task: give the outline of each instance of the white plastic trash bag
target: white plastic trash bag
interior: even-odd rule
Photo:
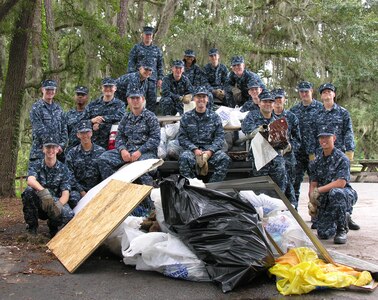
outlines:
[[[280,210],[287,210],[286,206],[281,199],[273,198],[267,195],[263,194],[257,195],[251,190],[246,190],[238,192],[240,193],[241,198],[246,200],[250,202],[255,208],[257,208],[261,207],[263,211],[265,217],[270,213],[273,211]]]
[[[181,122],[175,122],[177,123],[169,124],[165,125],[165,130],[167,142],[176,138],[179,131],[180,123]]]

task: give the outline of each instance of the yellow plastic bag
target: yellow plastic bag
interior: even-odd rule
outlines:
[[[308,293],[317,288],[322,287],[343,288],[351,285],[360,286],[368,284],[372,279],[371,275],[368,271],[358,272],[348,266],[328,264],[319,259],[315,251],[309,248],[303,247],[292,249],[286,254],[276,260],[276,264],[269,269],[270,273],[277,276],[279,279],[276,284],[278,290],[282,295],[301,294]]]

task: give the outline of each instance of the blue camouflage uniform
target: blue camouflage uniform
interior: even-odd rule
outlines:
[[[214,168],[214,172],[208,182],[214,182],[223,181],[226,176],[231,159],[222,150],[224,139],[224,132],[220,118],[217,114],[207,109],[205,113],[197,113],[195,109],[193,109],[182,116],[180,123],[180,127],[178,137],[179,142],[184,151],[179,158],[179,166],[180,174],[188,178],[195,178],[195,173],[196,159],[193,150],[198,149],[205,151],[211,150],[213,154],[208,161],[209,166]]]
[[[157,96],[156,92],[157,86],[157,80],[162,80],[164,75],[164,65],[162,52],[160,48],[153,44],[148,46],[144,45],[143,42],[138,44],[134,45],[129,55],[129,57],[127,73],[132,73],[138,71],[142,61],[146,60],[150,61],[153,67],[152,73],[148,80],[148,88],[146,102],[146,108],[154,113],[156,109],[156,104]]]
[[[71,175],[66,165],[59,161],[51,168],[46,165],[44,159],[39,159],[37,160],[31,161],[29,165],[28,176],[34,176],[39,183],[45,188],[49,190],[55,202],[59,201],[63,191],[71,191],[70,180]],[[22,194],[23,210],[25,222],[27,223],[29,227],[38,228],[38,218],[44,220],[48,219],[46,212],[42,210],[41,201],[37,195],[35,190],[28,186]],[[67,224],[74,216],[74,213],[67,202],[63,207],[62,214],[58,219],[49,219],[49,227],[56,227]]]
[[[210,86],[210,91],[214,90],[215,89],[220,89],[224,90],[225,83],[227,79],[228,72],[229,72],[227,68],[224,64],[218,64],[218,66],[214,67],[209,63],[205,65],[204,69],[205,75]]]
[[[125,164],[120,153],[123,149],[127,150],[131,155],[138,150],[142,153],[138,160],[155,159],[157,158],[157,151],[160,140],[160,129],[158,120],[155,114],[144,108],[142,112],[138,117],[131,112],[127,112],[120,122],[116,139],[116,149],[107,151],[100,156],[98,160],[98,163],[102,179],[105,179],[117,171],[121,166]],[[149,197],[144,200],[132,214],[136,216],[146,216],[153,207],[153,205]],[[139,181],[143,184],[153,186],[153,178],[148,172],[139,178]]]
[[[97,116],[103,116],[105,120],[104,122],[100,124],[99,130],[93,131],[92,141],[107,150],[108,145],[108,141],[112,124],[118,123],[121,120],[125,113],[125,103],[118,99],[119,98],[114,98],[108,102],[103,101],[103,95],[101,97],[89,103],[86,107],[84,111],[84,115],[83,120],[90,120]]]
[[[67,112],[66,112],[64,116],[65,118],[65,122],[67,126],[68,136],[68,142],[67,146],[65,150],[65,153],[67,153],[74,147],[80,144],[80,140],[78,139],[76,134],[77,132],[77,126],[83,118],[84,116],[84,111],[77,111],[76,109],[72,109]]]
[[[232,71],[228,74],[225,86],[226,97],[229,107],[235,107],[235,105],[239,105],[239,106],[243,105],[246,101],[251,101],[251,97],[248,93],[248,83],[253,80],[258,81],[263,89],[263,91],[266,90],[265,84],[262,81],[260,77],[256,74],[248,70],[244,70],[244,71],[241,77],[236,76],[236,74]],[[235,103],[232,92],[232,88],[235,86],[241,90],[242,95],[242,99],[241,103]]]
[[[334,104],[331,110],[327,110],[322,106],[317,117],[317,121],[316,126],[318,134],[321,128],[328,124],[332,124],[335,130],[336,140],[334,146],[344,152],[349,151],[354,151],[355,148],[354,137],[352,122],[349,112],[344,108],[336,104]],[[320,147],[319,142],[316,146]]]
[[[128,91],[133,89],[137,89],[141,91],[146,98],[147,98],[149,83],[148,79],[141,81],[140,75],[139,71],[137,72],[129,73],[123,75],[117,79],[116,80],[117,90],[115,94],[116,97],[127,103],[127,99]],[[156,93],[155,96],[156,98]]]
[[[105,152],[105,149],[95,144],[92,144],[92,148],[88,151],[86,151],[82,148],[81,143],[73,148],[67,153],[66,160],[66,164],[73,175],[71,179],[72,190],[69,204],[73,208],[75,207],[81,198],[80,192],[87,192],[96,185],[101,182],[101,177],[98,166],[97,160],[100,155]]]
[[[54,102],[51,104],[49,104],[42,99],[38,99],[32,106],[30,113],[30,119],[32,127],[32,145],[30,153],[30,161],[38,159],[44,158],[44,155],[42,151],[43,142],[42,141],[44,137],[51,135],[56,135],[59,139],[59,146],[64,150],[68,138],[67,127],[65,123],[64,113],[60,105]]]
[[[266,165],[258,171],[255,166],[253,153],[251,148],[249,152],[249,159],[252,164],[252,176],[264,176],[269,175],[282,191],[285,192],[287,185],[287,177],[285,165],[285,161],[279,149],[274,149],[277,151],[278,155]],[[264,125],[268,125],[274,121],[278,118],[272,114],[271,118],[267,119],[263,116],[261,112],[255,110],[249,112],[243,121],[241,129],[246,135],[251,133],[256,130],[259,126]]]
[[[242,107],[240,109],[241,112],[258,111],[260,111],[260,107],[256,104],[254,103],[252,99],[251,99],[247,101],[242,105]]]
[[[341,150],[334,148],[330,156],[323,156],[322,148],[317,150],[315,160],[310,163],[310,180],[318,183],[318,187],[324,186],[338,179],[343,179],[347,181],[345,188],[333,188],[327,193],[322,193],[318,199],[320,203],[318,207],[317,233],[320,238],[327,239],[334,236],[338,227],[345,227],[347,222],[346,217],[347,212],[351,213],[353,205],[357,202],[357,194],[355,190],[353,190],[349,183],[350,179],[350,164],[349,160]]]
[[[317,136],[315,128],[316,128],[316,124],[319,120],[319,112],[323,106],[318,100],[312,99],[311,105],[305,106],[301,102],[293,106],[290,111],[295,114],[299,121],[299,125],[301,137],[301,145],[295,154],[296,156],[296,170],[294,187],[295,193],[297,200],[299,200],[300,186],[303,180],[304,174],[306,170],[309,175],[309,155],[314,154],[317,146]]]
[[[295,153],[297,153],[300,147],[301,143],[301,137],[300,132],[299,121],[295,114],[287,110],[283,110],[283,111],[279,116],[273,112],[277,119],[284,117],[286,118],[288,125],[288,140],[292,147],[291,151],[287,153],[283,156],[285,161],[285,166],[287,174],[287,188],[285,193],[287,197],[293,205],[297,208],[298,204],[298,200],[296,198],[294,188],[296,169],[296,162]]]
[[[193,88],[191,83],[189,79],[183,74],[179,81],[175,81],[173,74],[169,74],[163,78],[162,89],[162,97],[160,101],[160,105],[163,115],[176,115],[177,111],[178,112],[183,115],[183,104],[180,98],[185,95],[193,93]]]

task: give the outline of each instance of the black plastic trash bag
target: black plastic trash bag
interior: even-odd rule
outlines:
[[[169,229],[179,237],[205,264],[211,279],[215,282],[221,284],[222,292],[229,292],[237,286],[251,282],[257,276],[265,271],[274,264],[274,258],[271,250],[262,232],[262,228],[258,220],[258,216],[253,206],[236,197],[232,197],[220,192],[208,189],[190,186],[188,180],[182,177],[171,176],[160,184],[164,217]]]

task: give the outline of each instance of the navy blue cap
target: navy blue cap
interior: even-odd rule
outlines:
[[[273,103],[274,99],[274,98],[270,92],[266,91],[261,93],[260,92],[259,97],[260,101],[272,101]]]
[[[146,34],[153,34],[154,30],[154,28],[149,26],[145,26],[144,28],[143,26],[143,33]]]
[[[308,91],[312,89],[313,88],[313,84],[307,81],[302,81],[300,82],[299,82],[297,87],[298,91]]]
[[[153,69],[153,65],[151,60],[147,59],[143,59],[143,60],[140,65],[145,69],[150,70],[152,71]]]
[[[57,146],[58,148],[59,144],[59,138],[58,140],[57,136],[53,135],[47,135],[42,138],[42,142],[44,147],[51,146]]]
[[[248,82],[247,87],[248,89],[255,88],[260,88],[261,86],[260,84],[257,80],[253,79],[252,79]]]
[[[194,51],[190,49],[186,49],[188,50],[185,50],[184,55],[185,56],[191,57],[195,57],[196,56]]]
[[[89,90],[87,87],[83,86],[76,86],[75,89],[75,93],[77,93],[88,94]]]
[[[80,122],[77,127],[77,132],[85,132],[92,131],[92,124],[90,120],[86,120],[88,121],[80,121]]]
[[[278,88],[271,91],[272,95],[273,93],[274,98],[284,98],[285,96],[285,90],[281,88]]]
[[[42,87],[46,89],[55,89],[57,88],[57,84],[55,80],[49,79],[46,80],[42,82]]]
[[[184,68],[184,66],[185,66],[183,61],[181,60],[176,60],[173,62],[173,66],[175,67],[179,67]]]
[[[130,96],[130,98],[135,97],[143,97],[144,95],[142,91],[138,89],[134,88],[130,89],[127,94],[128,99]]]
[[[336,87],[331,83],[325,83],[321,85],[318,90],[320,94],[325,90],[328,89],[334,91],[332,92],[336,92]]]
[[[208,89],[204,86],[198,86],[195,91],[193,95],[195,96],[196,95],[203,94],[208,95]]]
[[[112,78],[111,77],[107,77],[102,80],[102,85],[105,86],[112,86],[116,85],[116,81]]]
[[[324,136],[331,136],[335,135],[335,130],[333,125],[331,124],[327,124],[329,125],[322,126],[319,131],[319,135],[318,133],[317,137]]]
[[[244,63],[244,57],[242,56],[235,56],[231,58],[231,65],[233,66]]]
[[[215,55],[220,53],[219,52],[217,48],[211,48],[208,53],[209,56]]]

